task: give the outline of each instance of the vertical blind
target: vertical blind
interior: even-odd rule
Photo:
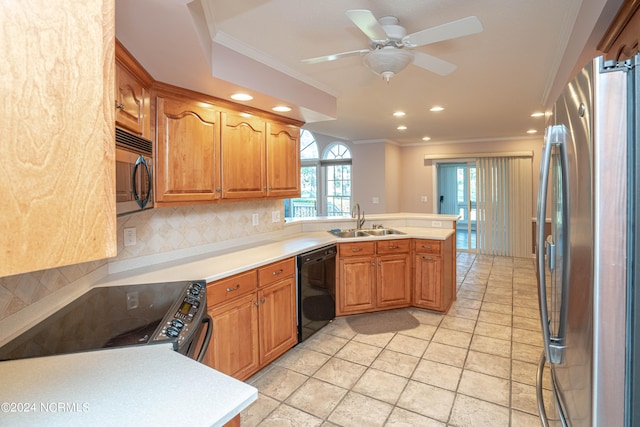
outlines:
[[[532,209],[532,160],[529,156],[525,158],[507,157],[487,157],[476,159],[477,182],[477,253],[503,256],[526,257],[531,257],[532,239],[531,223]]]

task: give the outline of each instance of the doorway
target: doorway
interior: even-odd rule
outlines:
[[[476,188],[476,166],[474,161],[467,162],[447,163],[437,163],[438,214],[456,214],[460,216],[456,226],[456,244],[458,250],[475,252],[477,247],[476,239],[477,219]]]

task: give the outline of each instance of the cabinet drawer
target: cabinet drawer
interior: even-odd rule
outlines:
[[[257,283],[256,270],[252,270],[234,276],[207,284],[207,304],[209,308],[216,305],[246,294],[250,292],[255,292],[257,288]]]
[[[339,256],[344,257],[354,256],[373,255],[375,254],[375,242],[364,242],[342,243],[338,245]]]
[[[294,258],[292,258],[267,265],[258,269],[258,278],[259,286],[261,287],[280,280],[285,277],[291,276],[295,274],[295,262]]]
[[[415,242],[415,253],[422,253],[439,254],[441,253],[442,243],[441,241],[436,240],[417,239]]]
[[[377,253],[380,255],[384,254],[403,253],[408,253],[410,250],[410,239],[401,239],[397,240],[392,240],[376,241]]]

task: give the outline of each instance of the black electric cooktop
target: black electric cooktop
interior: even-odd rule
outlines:
[[[80,352],[105,348],[147,344],[158,328],[163,328],[162,321],[172,306],[184,293],[190,282],[170,282],[164,283],[123,286],[99,287],[94,288],[39,323],[0,348],[0,360],[8,360]]]

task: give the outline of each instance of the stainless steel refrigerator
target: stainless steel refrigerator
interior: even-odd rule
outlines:
[[[635,59],[621,63],[597,58],[583,69],[566,88],[555,104],[546,129],[540,173],[537,222],[537,269],[540,309],[544,346],[538,371],[538,407],[543,425],[590,426],[633,426],[640,421],[633,408],[636,401],[634,381],[634,352],[629,343],[635,343],[634,267],[636,256],[634,246],[637,235],[634,227],[636,178],[635,173],[636,83]],[[552,411],[545,411],[543,387],[543,369],[549,369],[553,391]],[[551,235],[545,238],[545,219],[551,217]]]

